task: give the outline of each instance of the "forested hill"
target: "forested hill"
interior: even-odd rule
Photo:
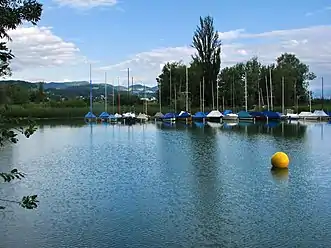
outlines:
[[[71,82],[55,82],[43,83],[43,89],[47,92],[59,96],[70,98],[80,96],[88,96],[90,88],[88,81],[73,81]],[[158,90],[158,86],[152,87],[145,86],[138,84],[133,85],[133,90],[131,86],[129,87],[129,91],[136,95],[143,97],[146,92],[146,96],[150,97],[151,96],[155,96]],[[1,80],[0,85],[16,85],[28,89],[37,89],[39,84],[26,81],[16,80]],[[93,95],[95,96],[104,95],[105,89],[105,84],[93,84]],[[110,95],[114,89],[115,92],[120,91],[127,91],[128,89],[127,87],[119,86],[114,86],[107,83],[107,90]]]

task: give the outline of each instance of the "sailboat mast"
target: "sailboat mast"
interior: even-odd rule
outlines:
[[[158,84],[159,92],[159,106],[160,110],[159,110],[161,114],[162,112],[162,104],[161,99],[162,101],[161,96],[161,81],[159,81],[159,86]]]
[[[245,111],[247,112],[248,111],[247,100],[247,72],[245,72]]]
[[[129,101],[129,94],[130,80],[130,68],[127,68],[127,88],[128,86],[127,91],[127,98]]]
[[[311,104],[312,98],[312,91],[309,91],[309,102],[310,112],[312,112]]]
[[[298,113],[298,103],[297,88],[297,80],[295,80],[294,85],[294,106],[296,106],[296,110]]]
[[[134,79],[132,76],[131,81],[131,96],[133,96],[133,87]]]
[[[177,96],[176,85],[174,85],[174,95],[175,93],[174,100],[174,109],[176,113],[177,111]]]
[[[265,81],[266,91],[267,103],[267,107],[268,111],[270,111],[269,98],[268,87],[268,83],[267,76],[265,76]]]
[[[321,81],[322,86],[321,93],[322,106],[322,110],[324,110],[324,80],[322,76]]]
[[[107,112],[107,72],[105,72],[105,112]]]
[[[219,83],[217,80],[216,86],[217,90],[216,94],[217,92],[216,97],[216,106],[217,104],[216,109],[219,110]]]
[[[260,88],[260,92],[261,96],[262,106],[265,106],[264,99],[263,95],[262,88]]]
[[[169,101],[170,99],[170,105],[169,105],[171,109],[172,103],[172,98],[171,100],[172,96],[172,74],[171,69],[171,65],[170,63],[170,68],[169,73],[170,71],[169,84],[170,84],[169,87],[170,96]]]
[[[200,86],[199,84],[200,90],[199,92],[200,94],[199,98],[200,102],[200,111],[202,111],[202,83],[200,80]]]
[[[92,72],[91,65],[90,63],[89,72],[90,87],[90,113],[93,113],[92,100]]]
[[[269,67],[269,71],[270,83],[270,103],[271,111],[273,111],[273,95],[272,80],[272,76],[271,67]]]
[[[120,96],[119,85],[120,87],[119,83],[120,79],[118,76],[117,80],[118,78],[118,86],[117,90],[118,96],[118,112],[120,115]]]
[[[146,86],[144,83],[144,91],[145,105],[145,114],[147,114],[147,104],[146,91]]]
[[[188,112],[188,68],[186,65],[186,112]]]
[[[113,78],[113,93],[112,91],[113,99],[113,114],[115,114],[115,81]]]
[[[205,98],[204,100],[205,94],[204,95],[205,91],[205,79],[203,76],[202,87],[202,112],[206,111],[205,110],[204,108],[205,102]]]
[[[285,112],[285,108],[284,95],[285,94],[284,91],[284,80],[285,80],[283,76],[282,79],[282,111],[283,115]]]

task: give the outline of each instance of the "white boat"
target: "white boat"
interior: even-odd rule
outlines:
[[[291,113],[287,113],[286,115],[286,119],[287,118],[290,120],[297,120],[301,117],[297,114]]]
[[[328,114],[327,114],[322,110],[315,110],[313,113],[313,115],[317,116],[318,119],[327,119],[329,118]]]
[[[124,118],[135,118],[136,117],[134,113],[128,112],[126,113],[125,113],[121,116]]]
[[[161,120],[162,119],[164,115],[160,112],[157,112],[154,116],[155,119],[157,120]]]
[[[317,120],[318,118],[318,116],[310,112],[306,112],[304,111],[299,114],[299,119],[308,120]]]
[[[220,111],[216,110],[212,110],[209,114],[208,112],[207,119],[210,121],[220,121],[220,120],[223,116],[223,115]]]
[[[221,118],[224,120],[237,120],[238,119],[238,115],[233,113],[230,113],[225,115]]]
[[[137,117],[136,116],[137,120],[142,121],[148,121],[148,116],[147,115],[143,113],[139,113]]]

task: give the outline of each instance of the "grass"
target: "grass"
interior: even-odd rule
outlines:
[[[84,107],[80,106],[76,107],[64,106],[52,107],[46,104],[31,104],[19,105],[9,105],[7,109],[2,112],[4,116],[8,117],[17,118],[15,117],[25,118],[29,117],[39,119],[82,119],[89,110],[88,106]],[[135,106],[121,106],[121,112],[133,111],[137,113],[141,112],[145,112],[145,105],[137,105]],[[147,108],[148,110],[148,114],[152,116],[161,109],[158,104],[149,104]],[[94,103],[93,107],[93,111],[97,116],[104,111],[104,103]],[[162,109],[162,113],[173,112],[175,111],[168,107],[170,106],[163,106]],[[298,112],[305,111],[309,111],[309,106],[299,106]],[[312,110],[318,110],[322,109],[322,104],[316,104],[312,106]],[[331,111],[331,104],[324,104],[324,111]],[[199,106],[191,109],[192,114],[199,111]],[[108,112],[113,113],[113,108],[110,104],[108,107]],[[281,112],[281,107],[275,107],[274,110],[275,111]],[[236,107],[233,111],[239,111],[244,108]],[[290,107],[285,107],[285,109],[292,108],[296,113],[296,108]],[[206,107],[205,110],[206,112],[212,109]],[[118,112],[117,106],[115,106],[115,112]],[[233,109],[230,107],[226,107],[226,109]],[[177,111],[178,112],[182,111],[179,108]]]

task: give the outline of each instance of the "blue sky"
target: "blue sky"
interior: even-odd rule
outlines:
[[[125,68],[130,68],[131,74],[137,82],[153,85],[163,62],[182,59],[187,63],[194,50],[190,47],[192,36],[200,16],[210,15],[214,17],[215,27],[219,31],[224,43],[223,66],[246,60],[255,55],[261,57],[261,62],[270,63],[283,52],[295,52],[303,61],[308,63],[319,76],[324,76],[326,86],[330,78],[331,60],[331,3],[325,0],[315,1],[280,0],[272,3],[260,0],[242,1],[244,0],[177,1],[171,0],[165,1],[101,0],[44,0],[44,13],[38,26],[30,29],[26,26],[12,32],[13,40],[12,48],[17,58],[13,65],[15,79],[56,81],[71,80],[88,80],[88,64],[92,63],[94,82],[102,82],[106,71],[111,84],[119,75],[121,84],[125,85]]]

